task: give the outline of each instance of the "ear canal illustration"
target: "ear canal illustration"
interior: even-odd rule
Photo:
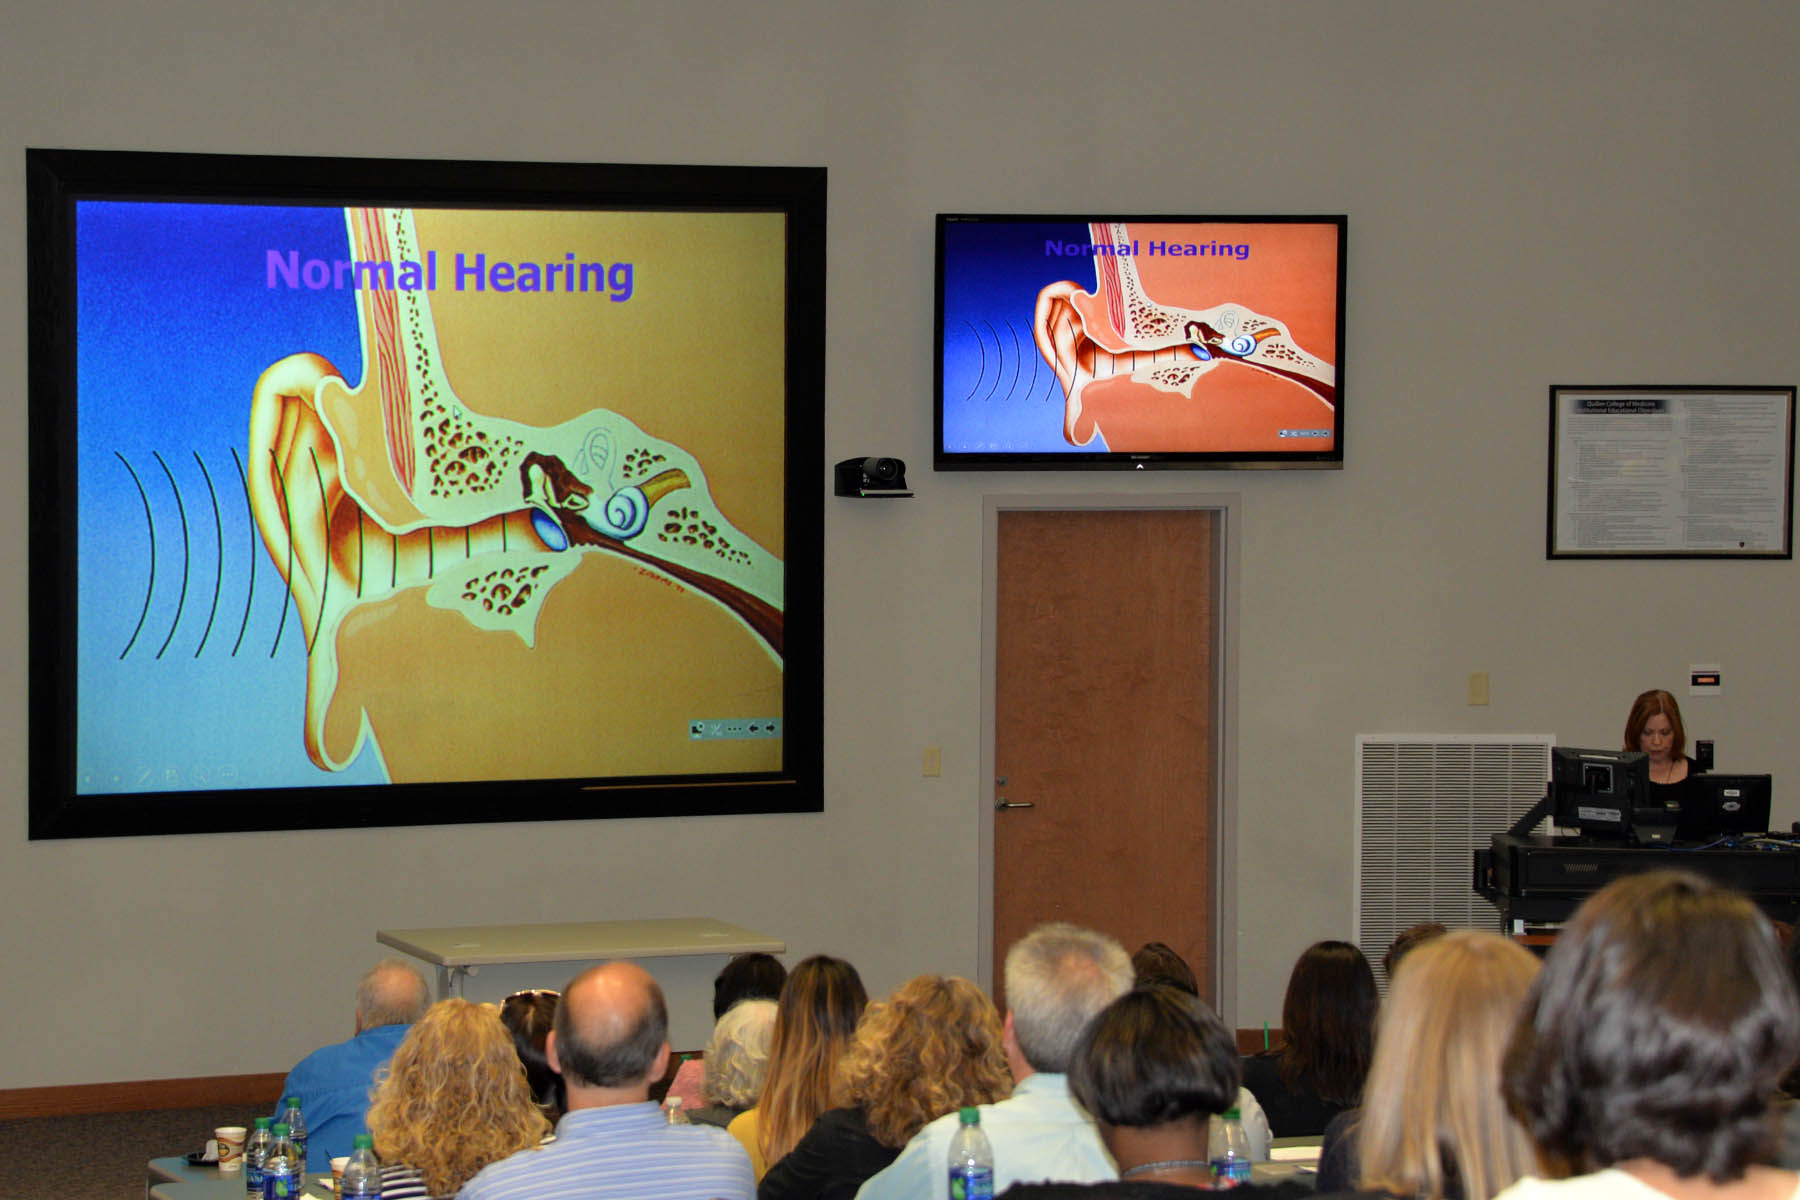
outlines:
[[[1039,353],[1055,372],[1065,393],[1064,439],[1074,446],[1087,446],[1100,432],[1089,396],[1090,387],[1116,394],[1121,385],[1133,385],[1192,400],[1200,380],[1217,369],[1242,366],[1286,381],[1313,394],[1328,410],[1336,400],[1336,368],[1299,347],[1284,321],[1229,300],[1204,308],[1186,308],[1156,300],[1147,290],[1134,253],[1096,253],[1096,280],[1092,292],[1066,280],[1041,289],[1034,311],[1033,336]],[[1132,246],[1132,235],[1123,223],[1095,223],[1090,226],[1092,241],[1098,247]]]
[[[777,666],[782,657],[783,567],[781,560],[735,528],[714,503],[702,464],[679,446],[652,436],[620,414],[599,406],[544,428],[471,410],[451,390],[426,289],[360,285],[355,294],[364,371],[354,387],[337,365],[314,353],[295,353],[267,367],[252,389],[247,467],[250,508],[268,555],[285,580],[305,635],[308,654],[303,738],[307,754],[322,770],[342,770],[373,737],[366,710],[352,719],[353,736],[327,739],[327,720],[339,687],[339,634],[354,612],[405,592],[423,588],[426,605],[457,614],[478,630],[533,646],[545,599],[592,554],[613,556],[701,595],[727,613]],[[422,257],[411,209],[348,209],[345,215],[352,257],[359,262],[417,262]]]

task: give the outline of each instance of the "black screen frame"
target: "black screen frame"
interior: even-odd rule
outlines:
[[[1583,834],[1619,838],[1631,836],[1637,810],[1649,803],[1648,755],[1640,751],[1614,751],[1556,746],[1551,748],[1553,794],[1555,798],[1554,821],[1559,827],[1579,829]],[[1581,815],[1583,805],[1592,809],[1617,810],[1617,819]],[[1589,771],[1605,771],[1607,785],[1599,788],[1588,776]]]
[[[671,165],[200,154],[31,148],[26,151],[29,348],[29,836],[32,840],[263,830],[822,811],[823,754],[823,454],[825,358],[827,173],[824,167]],[[76,547],[75,202],[90,199],[147,199],[343,205],[779,212],[786,217],[783,718],[783,762],[780,771],[730,775],[510,780],[84,795],[76,793]]]
[[[1342,470],[1345,459],[1345,388],[1348,214],[1191,214],[1169,215],[969,213],[938,213],[935,220],[933,466],[938,471],[1012,470],[1017,471],[1079,470],[1213,470],[1258,469]],[[951,223],[1175,223],[1332,224],[1337,230],[1336,296],[1336,399],[1333,405],[1333,443],[1330,451],[1122,452],[953,451],[946,449],[944,434],[945,405],[944,390],[946,262],[946,229]]]

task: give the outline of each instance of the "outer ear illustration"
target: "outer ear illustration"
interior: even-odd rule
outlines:
[[[307,753],[318,767],[336,770],[350,763],[371,733],[365,712],[352,736],[327,737],[328,717],[338,686],[338,634],[350,613],[401,592],[423,587],[429,606],[455,612],[481,631],[508,632],[532,647],[545,598],[592,551],[618,556],[705,596],[735,619],[778,665],[782,646],[782,562],[733,527],[712,501],[701,465],[681,448],[650,436],[620,414],[597,407],[568,422],[542,428],[471,411],[455,396],[444,368],[425,291],[370,287],[356,293],[365,370],[354,389],[330,361],[304,352],[282,359],[264,372],[252,393],[248,469],[251,507],[264,543],[288,585],[307,636],[308,660],[304,737]],[[346,212],[354,258],[379,262],[417,260],[419,243],[409,210],[359,209]]]
[[[1065,394],[1064,438],[1072,445],[1087,446],[1100,431],[1099,408],[1119,409],[1169,396],[1194,401],[1201,379],[1223,366],[1248,368],[1306,390],[1328,407],[1336,400],[1335,368],[1299,347],[1283,321],[1229,300],[1204,308],[1187,308],[1155,299],[1146,290],[1135,254],[1096,253],[1096,282],[1091,292],[1070,281],[1055,282],[1038,292],[1032,333],[1039,352],[1056,373]],[[1093,243],[1099,247],[1131,246],[1134,238],[1124,224],[1092,224]]]

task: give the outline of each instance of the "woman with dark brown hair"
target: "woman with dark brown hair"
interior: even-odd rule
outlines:
[[[1320,1135],[1334,1115],[1358,1104],[1371,1057],[1378,999],[1372,971],[1360,948],[1343,941],[1320,941],[1303,952],[1293,969],[1284,999],[1282,1021],[1284,1040],[1283,1048],[1245,1059],[1243,1085],[1260,1100],[1275,1138]]]
[[[1775,1130],[1769,1103],[1784,1072],[1800,1053],[1800,1002],[1770,924],[1744,896],[1686,872],[1658,871],[1619,879],[1588,900],[1560,934],[1525,1002],[1506,1055],[1502,1090],[1531,1133],[1553,1182],[1528,1177],[1501,1194],[1501,1200],[1786,1200],[1800,1193],[1800,1176],[1767,1165]]]
[[[747,1148],[757,1180],[797,1144],[821,1113],[830,1107],[836,1069],[867,1003],[866,989],[854,967],[845,960],[818,954],[801,961],[788,976],[779,999],[764,1088],[756,1106],[733,1119],[727,1128]]]
[[[561,1076],[548,1065],[546,1046],[560,1000],[560,992],[548,989],[528,989],[507,995],[500,1008],[500,1020],[512,1035],[517,1053],[526,1070],[527,1080],[535,1101],[552,1124],[559,1120],[566,1106]]]
[[[758,1186],[758,1200],[850,1200],[865,1180],[887,1166],[912,1137],[930,1121],[964,1107],[991,1103],[1010,1095],[1012,1080],[1004,1051],[1001,1018],[990,999],[969,980],[925,974],[905,983],[886,1000],[869,1006],[840,1065],[835,1093],[840,1106],[824,1112],[791,1152],[771,1168]]]

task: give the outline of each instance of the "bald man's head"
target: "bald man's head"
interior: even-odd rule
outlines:
[[[649,973],[631,963],[614,962],[591,968],[575,978],[565,989],[554,1020],[555,1048],[561,1073],[570,1085],[599,1088],[621,1088],[644,1081],[653,1069],[667,1041],[668,1022],[666,1004],[661,989]]]
[[[363,976],[357,988],[357,1028],[363,1030],[389,1025],[408,1025],[417,1021],[431,1002],[429,985],[417,969],[404,959],[390,958],[379,963]]]

